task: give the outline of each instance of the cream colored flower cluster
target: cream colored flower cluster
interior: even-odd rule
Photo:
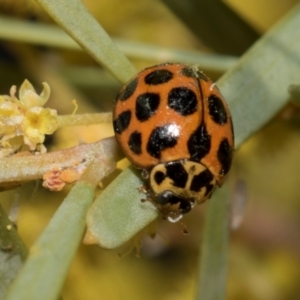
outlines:
[[[47,83],[43,83],[43,89],[40,95],[37,94],[31,83],[26,79],[22,84],[19,91],[19,100],[16,96],[16,86],[11,86],[10,95],[0,95],[0,157],[3,157],[12,154],[27,145],[31,151],[46,152],[46,148],[43,144],[45,139],[45,134],[52,134],[58,127],[57,111],[53,109],[43,107],[48,100],[50,95],[50,88]]]

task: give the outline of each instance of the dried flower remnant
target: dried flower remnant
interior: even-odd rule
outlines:
[[[38,95],[31,83],[27,79],[21,84],[17,99],[16,92],[16,86],[12,86],[10,90],[10,95],[0,95],[0,157],[8,156],[27,145],[31,151],[46,152],[46,148],[43,144],[45,139],[45,135],[53,133],[58,127],[58,122],[57,111],[53,109],[43,107],[49,99],[50,93],[50,88],[47,83],[43,83],[43,91]]]
[[[60,177],[60,171],[58,170],[52,170],[54,171],[50,171],[44,174],[43,179],[43,187],[44,187],[52,191],[58,191],[62,190],[65,185],[65,183]]]
[[[77,168],[73,167],[75,168],[69,168],[62,170],[54,170],[46,172],[43,176],[43,187],[44,187],[52,191],[59,191],[63,189],[66,184],[74,182],[78,180],[82,174],[82,173],[84,169]]]

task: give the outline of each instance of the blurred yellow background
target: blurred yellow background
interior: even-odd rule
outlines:
[[[289,106],[267,126],[249,140],[237,151],[229,180],[234,183],[239,180],[245,182],[247,189],[247,203],[243,222],[239,228],[231,233],[227,299],[264,300],[300,299],[300,225],[299,166],[300,133],[299,110]],[[134,252],[120,259],[117,254],[126,252],[129,246],[112,251],[104,250],[94,246],[81,245],[71,267],[62,293],[63,299],[83,300],[110,299],[159,299],[163,300],[194,299],[196,269],[205,211],[205,203],[184,218],[190,234],[184,237],[179,226],[160,220],[157,235],[153,240],[147,236],[143,242],[141,258],[136,258]],[[79,104],[79,112],[90,112],[109,111],[120,84],[108,77],[99,77],[99,86],[92,85],[95,79],[81,75],[88,69],[98,68],[94,61],[82,52],[38,47],[0,40],[1,93],[6,94],[13,83],[19,85],[25,77],[35,82],[38,88],[44,79],[52,86],[53,95],[48,105],[63,113],[71,113],[73,109],[71,101],[75,97]],[[101,0],[97,1],[85,0],[84,4],[110,34],[115,37],[173,48],[214,53],[214,49],[196,36],[163,2],[142,0]],[[38,181],[1,194],[1,202],[8,213],[17,200],[19,208],[17,221],[20,235],[28,247],[33,244],[45,227],[68,191],[55,193],[44,190]],[[293,0],[280,1],[264,0],[240,1],[235,0],[222,1],[235,12],[258,36],[264,33],[299,1]],[[70,147],[82,142],[92,142],[104,137],[113,135],[112,125],[65,128],[56,133],[49,143],[49,149]],[[41,22],[52,22],[32,3],[24,0],[10,1],[0,0],[0,13],[7,15],[37,20]],[[138,70],[160,61],[131,58]],[[206,74],[216,79],[222,74],[210,73],[207,69]]]

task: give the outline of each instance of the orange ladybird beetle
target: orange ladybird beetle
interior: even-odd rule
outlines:
[[[137,168],[142,169],[142,176],[150,184],[149,198],[161,211],[163,216],[173,222],[178,221],[183,215],[191,210],[196,203],[201,203],[210,197],[215,187],[222,185],[224,178],[230,169],[234,148],[234,137],[231,116],[228,106],[214,83],[195,66],[190,66],[174,63],[166,63],[147,68],[138,74],[122,87],[116,98],[113,113],[113,125],[117,141],[126,156]]]

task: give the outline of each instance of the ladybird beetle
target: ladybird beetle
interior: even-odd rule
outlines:
[[[142,176],[149,181],[151,201],[161,210],[164,217],[173,222],[178,221],[183,215],[191,210],[194,204],[203,202],[210,197],[215,187],[222,185],[225,176],[230,169],[234,148],[234,137],[231,116],[228,106],[214,83],[195,66],[172,63],[167,63],[147,68],[138,74],[122,87],[116,98],[113,113],[113,125],[117,141],[126,156],[137,168],[142,169]]]

